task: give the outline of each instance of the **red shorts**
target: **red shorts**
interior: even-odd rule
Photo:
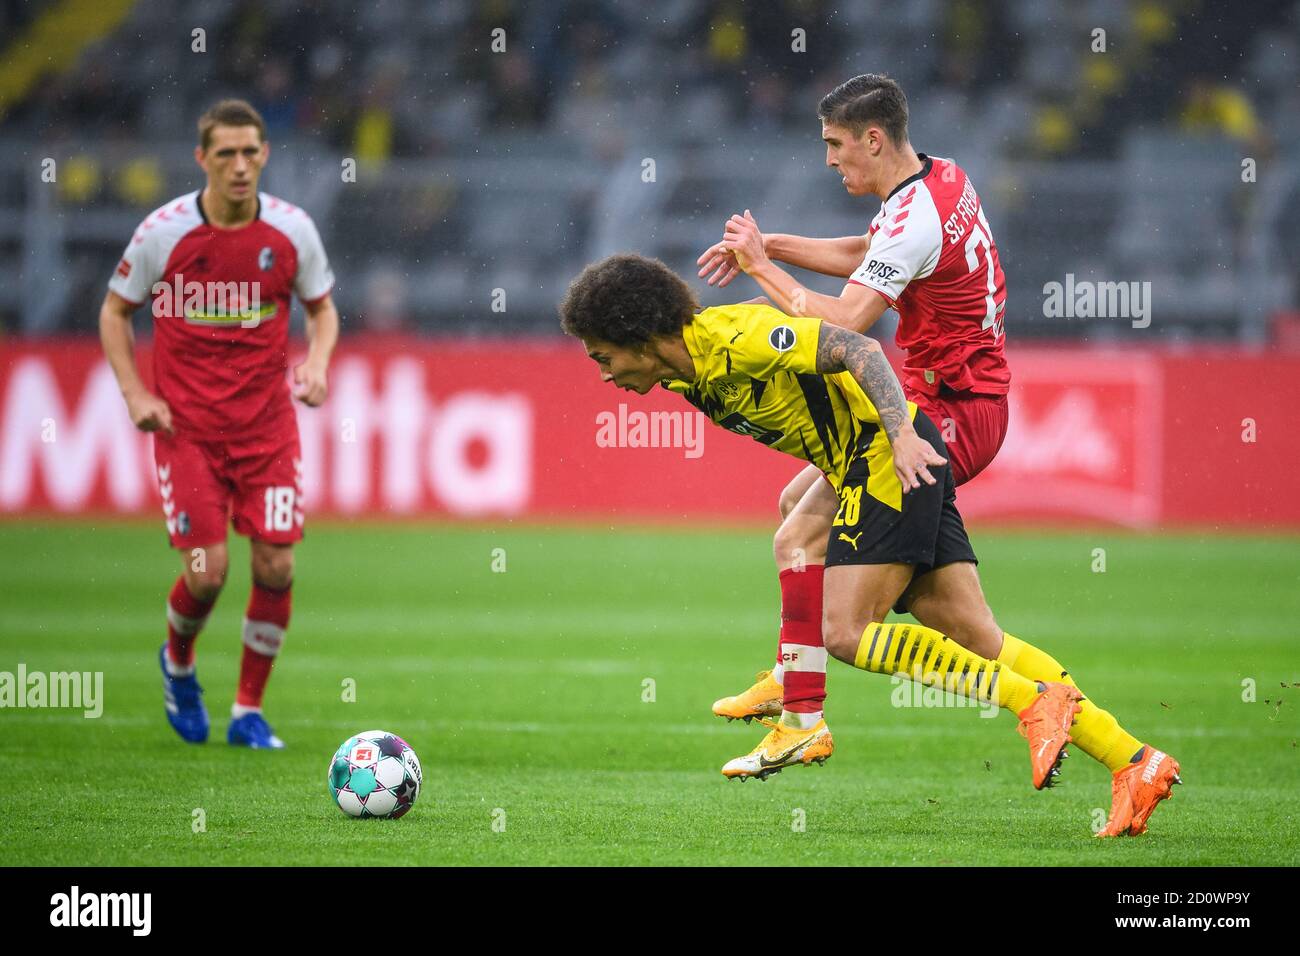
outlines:
[[[241,535],[274,544],[290,544],[303,537],[302,480],[298,430],[295,422],[292,429],[257,439],[237,441],[195,441],[154,433],[154,457],[170,543],[180,549],[226,541],[229,521]]]
[[[944,389],[938,396],[908,395],[936,426],[945,442],[954,480],[958,486],[973,478],[992,462],[1005,439],[1008,423],[1008,403],[1006,395],[997,396]]]

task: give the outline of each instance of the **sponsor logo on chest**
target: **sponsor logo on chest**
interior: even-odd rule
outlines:
[[[153,301],[152,310],[155,318],[182,317],[186,323],[197,325],[254,328],[276,315],[277,307],[274,301],[263,305],[261,282],[186,281],[182,273],[176,272],[170,283],[159,281],[152,286]]]

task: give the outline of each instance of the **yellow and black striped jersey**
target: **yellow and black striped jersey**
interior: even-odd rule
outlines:
[[[663,386],[682,395],[717,424],[819,467],[838,490],[850,460],[863,455],[881,459],[881,481],[893,478],[889,444],[874,406],[849,372],[821,375],[815,370],[821,319],[792,317],[764,304],[736,304],[705,309],[683,328],[684,341],[697,369],[695,381],[665,381]],[[883,500],[895,498],[891,490],[883,489]],[[915,416],[917,406],[908,402],[909,415]]]

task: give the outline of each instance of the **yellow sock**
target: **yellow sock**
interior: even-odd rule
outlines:
[[[1143,746],[1141,742],[1126,732],[1111,714],[1085,698],[1080,702],[1081,709],[1071,730],[1073,741],[1080,749],[1103,764],[1112,772],[1124,767]],[[1029,643],[1004,632],[1003,647],[997,658],[1006,668],[1031,680],[1059,682],[1078,687],[1060,663],[1050,655]]]
[[[962,647],[939,632],[918,624],[886,624],[874,623],[867,626],[855,655],[854,666],[880,674],[901,674],[929,686],[934,686],[981,701],[993,701],[1017,714],[1028,707],[1040,692],[1036,683],[999,662],[988,660]]]

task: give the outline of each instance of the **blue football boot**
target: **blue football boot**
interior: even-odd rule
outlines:
[[[190,743],[205,743],[209,734],[209,720],[202,698],[202,691],[195,674],[184,677],[174,677],[167,671],[167,643],[160,650],[160,665],[163,677],[164,701],[168,721],[181,738]]]
[[[275,735],[260,712],[252,712],[232,719],[228,729],[227,738],[229,744],[237,746],[245,746],[255,749],[284,749],[285,743]]]

